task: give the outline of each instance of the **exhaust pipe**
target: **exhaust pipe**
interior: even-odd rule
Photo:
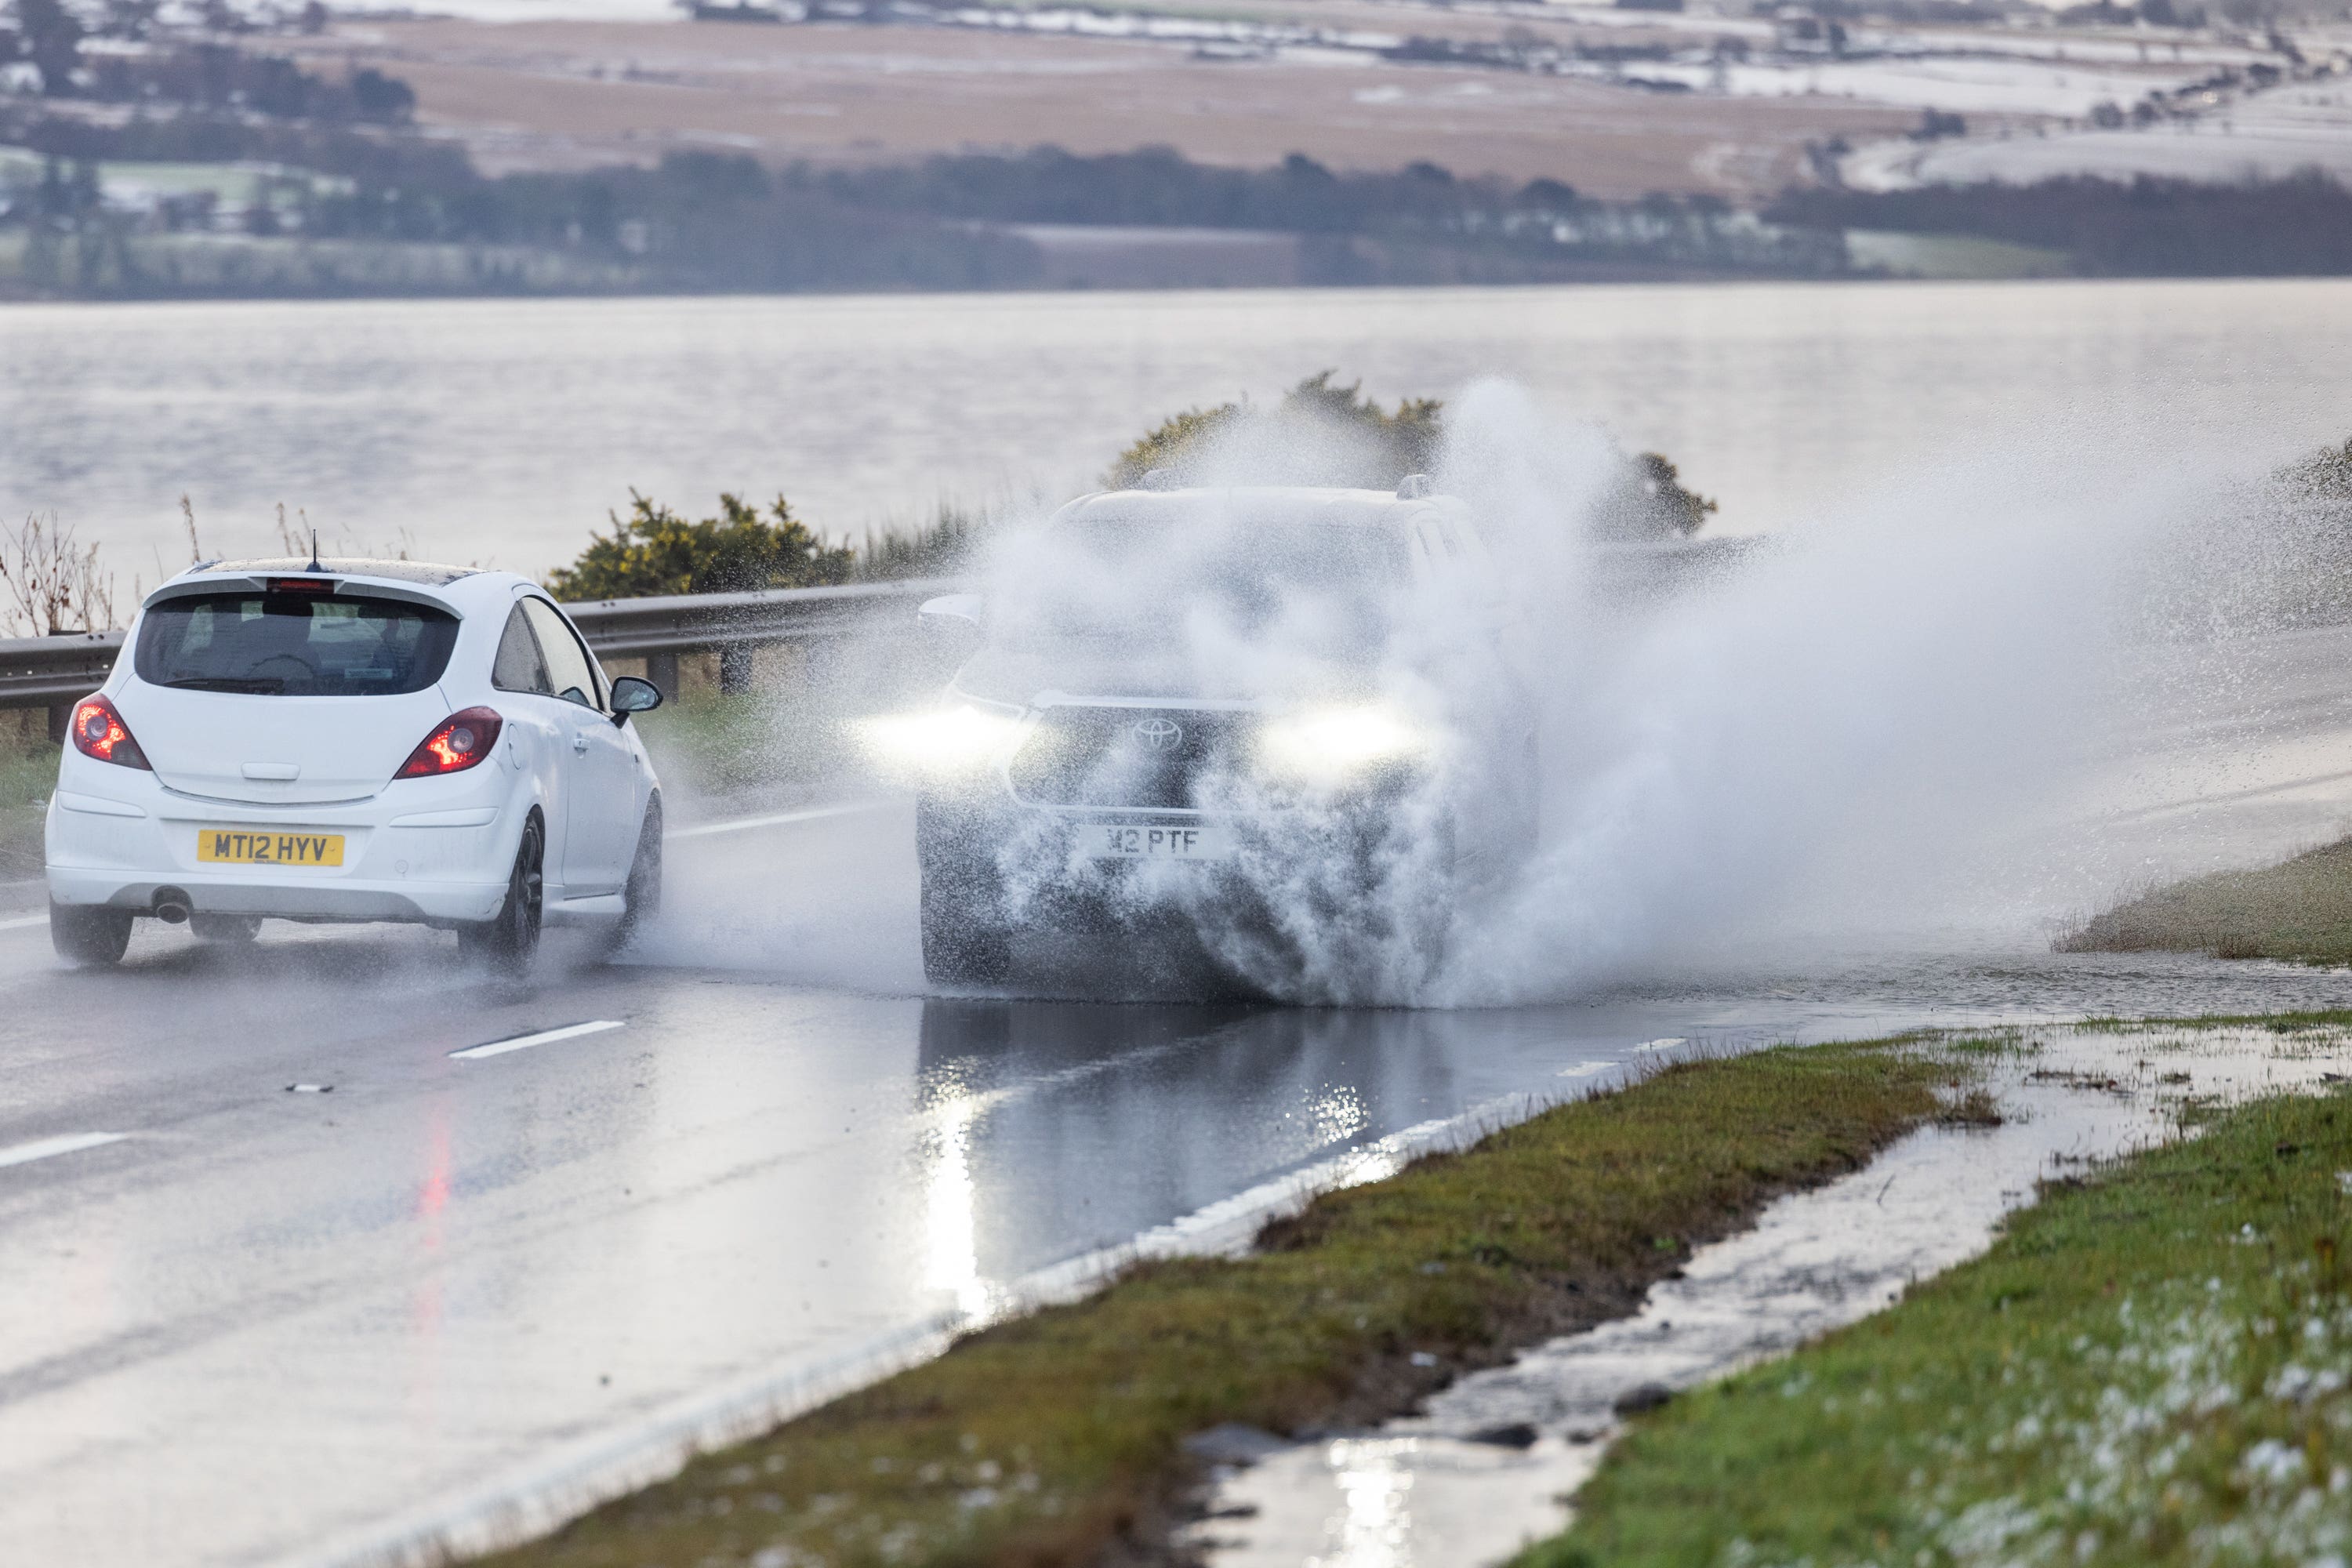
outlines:
[[[157,890],[153,902],[153,914],[167,924],[177,925],[185,923],[191,917],[191,900],[184,890],[176,888],[167,887]]]

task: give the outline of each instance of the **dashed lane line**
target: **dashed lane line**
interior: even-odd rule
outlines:
[[[0,919],[0,931],[6,931],[28,928],[47,923],[50,917],[45,912],[38,914]]]
[[[123,1141],[129,1135],[110,1132],[87,1132],[60,1135],[6,1147],[0,1147],[0,1167],[22,1164]]]
[[[448,1053],[450,1058],[462,1060],[485,1058],[625,1026],[623,1020],[598,1020],[585,1022],[463,1048]]]
[[[842,804],[669,830],[664,836],[671,841],[813,821],[843,816],[884,810],[892,803],[878,801]]]

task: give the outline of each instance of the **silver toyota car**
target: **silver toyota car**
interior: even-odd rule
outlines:
[[[1465,507],[1414,479],[1393,492],[1310,489],[1168,489],[1097,493],[1071,502],[997,561],[982,594],[948,595],[922,605],[922,620],[965,655],[937,706],[875,722],[873,747],[918,773],[922,944],[927,976],[941,985],[990,985],[1007,980],[1025,936],[1077,931],[1103,958],[1139,963],[1154,931],[1211,923],[1257,951],[1311,922],[1344,932],[1352,925],[1425,924],[1416,941],[1434,946],[1446,904],[1514,865],[1532,845],[1537,822],[1532,714],[1502,654],[1497,568]]]

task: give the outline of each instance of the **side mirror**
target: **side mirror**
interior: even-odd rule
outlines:
[[[960,663],[977,650],[982,640],[982,598],[977,594],[957,594],[935,597],[921,604],[917,619],[922,630],[928,656],[944,663]]]
[[[956,594],[935,597],[923,603],[919,609],[919,624],[946,628],[960,623],[976,630],[982,626],[982,598],[977,594]]]
[[[611,695],[614,724],[625,724],[631,714],[650,710],[660,706],[664,700],[658,689],[647,680],[634,676],[621,676],[613,680]]]

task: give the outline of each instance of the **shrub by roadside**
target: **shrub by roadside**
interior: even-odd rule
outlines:
[[[1902,1304],[1782,1360],[1680,1398],[1626,1436],[1580,1496],[1573,1529],[1521,1557],[1516,1568],[1637,1568],[1730,1563],[2134,1564],[2340,1563],[2352,1552],[2352,1095],[2261,1102],[2221,1116],[2203,1135],[2046,1190],[2043,1203],[2013,1217],[1992,1252],[1914,1289]]]
[[[611,515],[612,532],[597,535],[572,564],[548,573],[543,585],[559,599],[580,601],[827,585],[849,580],[855,554],[848,547],[826,546],[778,495],[765,514],[732,494],[721,494],[719,516],[691,521],[661,503],[632,491],[629,516]]]
[[[1623,1313],[1696,1245],[1736,1228],[1775,1194],[1854,1169],[1906,1130],[1936,1115],[1955,1068],[1923,1051],[1885,1045],[1783,1049],[1671,1068],[1621,1094],[1559,1108],[1384,1182],[1336,1193],[1268,1231],[1253,1257],[1143,1264],[1096,1298],[1010,1321],[967,1338],[940,1358],[788,1424],[768,1436],[695,1461],[679,1477],[605,1506],[546,1540],[496,1557],[505,1568],[632,1568],[651,1562],[782,1564],[1087,1564],[1126,1548],[1153,1559],[1197,1469],[1181,1447],[1186,1436],[1231,1421],[1282,1431],[1367,1420],[1404,1409],[1465,1366],[1498,1362],[1512,1348]]]
[[[1391,489],[1406,476],[1435,468],[1444,435],[1444,404],[1434,398],[1401,398],[1392,413],[1361,394],[1361,384],[1335,384],[1336,371],[1325,370],[1297,384],[1271,408],[1235,401],[1173,415],[1122,451],[1104,478],[1108,488],[1134,488],[1158,470],[1178,482],[1231,482],[1236,473],[1254,482]],[[1718,504],[1682,485],[1677,466],[1660,453],[1645,452],[1633,457],[1619,453],[1618,471],[1589,522],[1597,536],[1613,539],[1669,539],[1696,533]]]

